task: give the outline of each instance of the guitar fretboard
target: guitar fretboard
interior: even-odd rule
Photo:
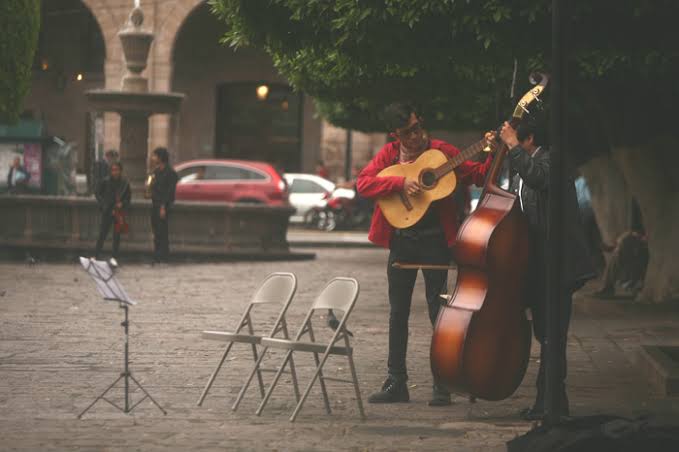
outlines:
[[[484,150],[488,145],[492,150],[496,144],[493,140],[489,143],[485,138],[468,147],[444,164],[437,168],[436,172],[439,178],[448,173],[465,161]]]

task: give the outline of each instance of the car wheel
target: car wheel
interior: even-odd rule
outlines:
[[[337,226],[337,222],[334,212],[328,211],[323,215],[322,220],[319,224],[319,229],[328,232],[335,230]]]

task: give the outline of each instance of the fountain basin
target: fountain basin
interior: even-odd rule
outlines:
[[[181,93],[167,92],[162,93],[156,92],[128,92],[117,90],[96,89],[85,92],[92,109],[98,111],[105,111],[123,113],[144,113],[148,115],[157,114],[172,114],[178,111],[185,96]]]

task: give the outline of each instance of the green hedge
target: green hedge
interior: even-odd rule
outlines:
[[[32,66],[37,45],[40,26],[40,0],[0,0],[0,123],[15,123],[21,111],[23,99],[29,90],[32,73]]]

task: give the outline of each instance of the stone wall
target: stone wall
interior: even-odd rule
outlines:
[[[231,257],[249,256],[256,258],[293,256],[289,251],[286,235],[289,217],[294,209],[287,207],[252,206],[221,203],[201,203],[177,202],[171,211],[170,224],[171,254],[189,256],[199,255]],[[93,252],[99,229],[100,215],[96,201],[90,198],[31,196],[0,196],[0,209],[3,213],[3,220],[0,224],[0,247],[26,249],[36,249]],[[150,201],[133,201],[128,217],[129,233],[122,238],[121,253],[150,253],[152,249],[152,236],[150,222]],[[110,249],[110,235],[104,250]]]

